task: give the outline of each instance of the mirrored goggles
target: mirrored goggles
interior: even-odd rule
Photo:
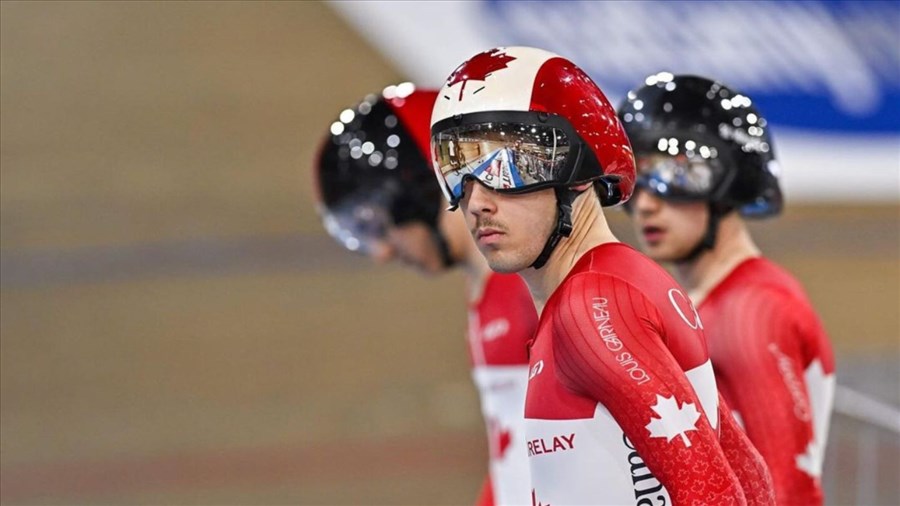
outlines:
[[[445,120],[436,124],[432,138],[432,148],[435,172],[447,199],[454,208],[463,197],[466,180],[476,179],[482,184],[496,191],[508,193],[523,193],[550,186],[561,178],[570,164],[570,155],[577,156],[577,137],[565,121],[557,117],[543,115],[540,122],[536,113],[506,113],[510,121],[475,121],[457,125],[450,120]],[[514,119],[522,119],[528,122],[512,121]],[[441,130],[441,125],[448,125]]]
[[[366,199],[359,196],[346,198],[339,205],[321,209],[320,213],[326,230],[336,241],[349,250],[367,255],[375,249],[376,245],[384,241],[393,221],[387,205],[378,198],[370,195]]]
[[[683,201],[703,200],[709,197],[717,187],[722,178],[723,172],[721,165],[717,159],[707,159],[700,157],[692,157],[682,154],[674,155],[653,155],[636,157],[637,173],[636,186],[650,191],[664,199]]]

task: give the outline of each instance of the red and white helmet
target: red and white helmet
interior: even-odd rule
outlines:
[[[462,199],[465,180],[474,179],[499,192],[523,193],[550,187],[567,188],[593,180],[604,206],[624,203],[632,194],[635,178],[635,166],[630,144],[614,108],[596,84],[572,62],[553,53],[529,47],[500,47],[478,54],[462,64],[451,74],[438,94],[431,117],[432,151],[434,169],[441,187],[453,207]]]

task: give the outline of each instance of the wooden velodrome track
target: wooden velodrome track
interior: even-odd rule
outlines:
[[[338,111],[369,92],[403,77],[326,7],[317,3],[1,3],[0,38],[2,45],[2,173],[0,216],[2,251],[0,386],[2,434],[0,499],[6,504],[465,504],[470,502],[485,471],[483,432],[463,346],[464,312],[462,279],[454,274],[427,281],[398,267],[376,269],[340,250],[323,233],[311,203],[309,162],[316,142]],[[781,219],[754,227],[764,249],[803,280],[835,341],[839,359],[860,363],[897,354],[900,323],[898,206],[822,205],[791,206]],[[623,239],[633,238],[618,211],[611,220]]]

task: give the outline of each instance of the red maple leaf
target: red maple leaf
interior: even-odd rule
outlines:
[[[511,436],[510,431],[506,428],[502,427],[500,423],[495,419],[491,418],[488,422],[489,436],[489,450],[493,459],[502,459],[511,441]]]
[[[499,457],[502,459],[509,445],[511,440],[510,433],[508,430],[502,430],[500,433],[498,442],[499,446]]]
[[[468,60],[455,70],[449,77],[448,82],[449,87],[461,82],[459,100],[462,100],[463,92],[467,81],[474,80],[483,81],[495,71],[507,68],[507,63],[516,59],[516,58],[503,53],[504,49],[500,48],[496,48],[489,51],[482,52]]]

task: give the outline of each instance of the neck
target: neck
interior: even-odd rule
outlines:
[[[562,238],[543,267],[539,269],[528,268],[519,273],[528,285],[539,313],[549,297],[562,282],[581,257],[590,250],[601,244],[619,241],[612,233],[606,220],[601,206],[591,187],[578,194],[574,202],[572,212],[573,231],[569,237]]]
[[[740,264],[750,258],[758,257],[761,253],[752,238],[744,222],[736,212],[732,212],[720,219],[719,228],[714,247],[701,253],[698,257],[690,261],[676,263],[674,267],[676,275],[681,283],[688,291],[690,297],[695,305],[699,305],[714,288],[723,280]]]

